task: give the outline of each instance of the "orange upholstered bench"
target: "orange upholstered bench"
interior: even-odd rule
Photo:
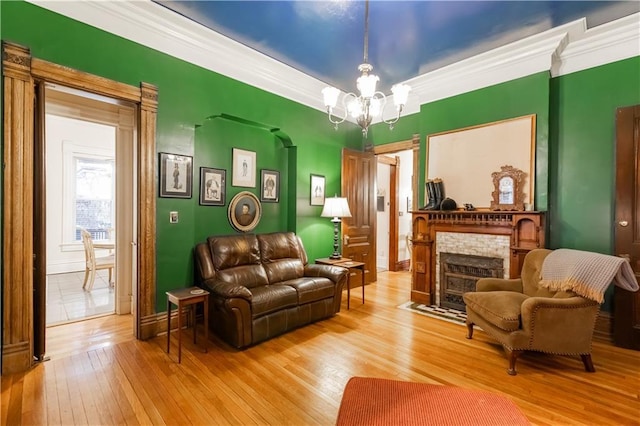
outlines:
[[[455,387],[375,378],[353,377],[348,382],[344,391],[336,422],[338,426],[367,425],[389,426],[394,425],[493,425],[530,425],[529,421],[513,402],[506,397],[485,391],[471,390]]]

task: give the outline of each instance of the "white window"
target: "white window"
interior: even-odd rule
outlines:
[[[74,241],[81,241],[80,228],[84,228],[90,232],[94,240],[109,239],[111,231],[114,227],[114,217],[115,213],[114,204],[114,159],[89,157],[77,155],[73,158],[75,177],[75,191],[72,209],[75,220],[74,227]]]
[[[75,245],[82,242],[80,228],[86,229],[91,233],[94,240],[103,240],[110,239],[115,228],[115,159],[114,152],[109,149],[85,146],[69,141],[63,141],[63,165],[64,184],[62,189],[63,195],[62,235],[63,245],[71,244]]]

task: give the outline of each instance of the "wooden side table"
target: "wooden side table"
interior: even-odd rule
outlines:
[[[365,263],[361,262],[355,261],[349,258],[343,257],[339,259],[324,258],[316,259],[316,264],[322,264],[340,266],[349,269],[349,272],[347,284],[347,309],[350,309],[350,292],[351,270],[356,269],[361,270],[362,298],[362,302],[364,305],[365,297]]]
[[[169,355],[170,349],[171,319],[171,304],[177,305],[178,311],[178,363],[181,363],[181,346],[182,318],[182,307],[192,305],[202,302],[204,306],[204,333],[205,337],[204,348],[204,352],[207,352],[208,326],[208,302],[209,292],[196,286],[192,287],[179,289],[166,292],[167,298],[167,352]],[[194,345],[196,342],[197,329],[196,324],[196,306],[191,306],[191,315],[193,326],[193,335]]]

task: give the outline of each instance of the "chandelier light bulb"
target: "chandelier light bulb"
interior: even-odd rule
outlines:
[[[397,84],[392,86],[391,90],[394,98],[394,104],[400,109],[406,104],[409,92],[411,89],[409,85],[403,84]]]
[[[370,75],[362,74],[357,80],[356,86],[360,93],[362,98],[371,98],[375,94],[377,82],[379,81],[379,77],[375,75],[371,74]]]
[[[325,107],[333,109],[336,105],[340,94],[340,90],[334,87],[325,87],[322,91]]]

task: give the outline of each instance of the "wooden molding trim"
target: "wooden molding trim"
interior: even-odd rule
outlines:
[[[377,162],[382,164],[386,164],[391,166],[395,166],[397,163],[397,157],[392,157],[394,158],[385,155],[381,155],[376,157]]]
[[[156,292],[156,219],[156,188],[155,184],[156,134],[157,87],[142,82],[141,88],[140,123],[140,140],[138,160],[138,183],[139,193],[138,216],[138,294],[136,311],[139,318],[147,318],[155,314]],[[157,333],[152,324],[156,323],[145,322],[139,321],[136,331],[136,337],[143,339],[154,337]]]
[[[98,94],[109,97],[132,102],[139,104],[141,99],[140,88],[98,76],[36,58],[32,59],[31,74],[34,78],[44,80],[48,82],[60,84],[89,92]]]
[[[3,42],[3,87],[4,105],[3,128],[4,145],[3,154],[3,201],[2,218],[3,224],[2,273],[4,285],[3,292],[2,374],[27,370],[33,363],[33,345],[34,341],[33,326],[33,230],[34,113],[34,83],[29,71],[31,61],[29,50],[20,46]]]
[[[150,316],[155,315],[155,269],[156,249],[155,240],[156,218],[155,164],[156,142],[157,89],[152,85],[142,83],[140,88],[111,80],[31,57],[29,49],[12,43],[2,42],[4,112],[3,121],[4,143],[3,161],[5,165],[3,184],[3,282],[12,284],[4,286],[3,297],[2,374],[27,370],[33,363],[33,246],[32,239],[34,228],[33,220],[34,126],[34,80],[52,82],[97,94],[135,103],[138,109],[138,124],[140,129],[138,143],[138,280],[135,293],[136,300],[135,329],[137,338],[148,338],[156,335],[155,321],[146,321]]]
[[[371,147],[371,151],[376,155],[392,153],[402,151],[415,149],[419,149],[419,135],[414,135],[411,140],[400,141]]]

